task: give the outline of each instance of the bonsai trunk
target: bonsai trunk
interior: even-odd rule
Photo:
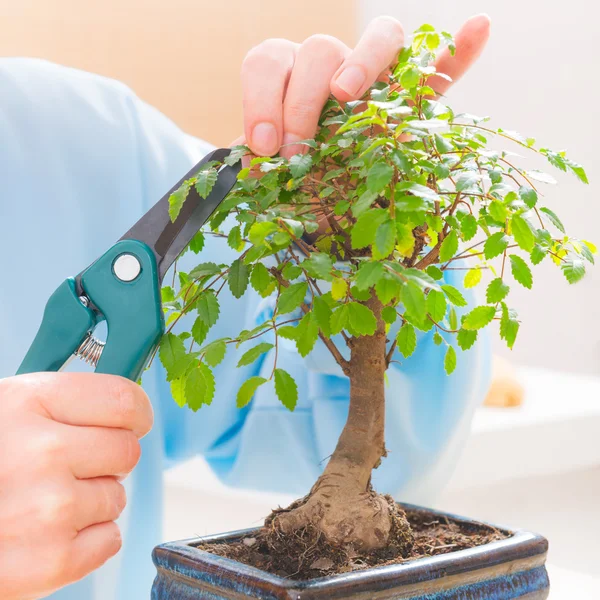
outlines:
[[[289,534],[310,525],[315,526],[330,544],[337,547],[350,546],[363,551],[372,551],[392,545],[401,547],[401,554],[408,553],[412,545],[412,535],[403,511],[399,509],[391,497],[376,494],[371,487],[371,473],[386,455],[385,442],[385,400],[386,340],[385,324],[381,318],[382,304],[374,297],[365,303],[375,314],[378,323],[375,335],[351,338],[349,344],[351,351],[348,374],[350,381],[350,403],[347,421],[338,441],[336,448],[325,469],[308,496],[273,517],[273,524],[284,533]]]

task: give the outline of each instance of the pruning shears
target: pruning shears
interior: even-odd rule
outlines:
[[[25,373],[61,370],[73,355],[93,365],[96,372],[119,375],[134,381],[138,379],[155,351],[165,330],[160,290],[165,273],[232,189],[240,169],[240,163],[220,166],[216,183],[204,200],[192,186],[177,218],[172,222],[169,213],[169,197],[188,179],[196,175],[203,165],[212,161],[222,162],[230,153],[230,149],[217,149],[208,154],[177,183],[128,231],[106,252],[79,274],[64,281],[48,300],[39,330],[17,373]],[[93,330],[103,320],[107,321],[108,334],[106,343],[98,341],[93,335]]]

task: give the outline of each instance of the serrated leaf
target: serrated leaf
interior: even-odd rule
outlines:
[[[478,306],[465,315],[462,325],[463,328],[469,330],[475,330],[480,329],[488,325],[494,318],[496,310],[494,306]]]
[[[386,220],[377,228],[373,250],[373,258],[378,259],[382,259],[388,257],[393,251],[396,241],[396,230],[395,223],[391,220]]]
[[[444,341],[444,339],[439,332],[440,331],[435,331],[433,337],[434,344],[437,346],[440,346]]]
[[[460,348],[465,351],[471,348],[474,344],[477,338],[478,334],[478,330],[472,330],[460,329],[457,334],[457,342]]]
[[[287,314],[297,309],[304,301],[308,288],[307,282],[300,282],[291,285],[282,291],[279,297],[277,305],[277,310],[278,314]]]
[[[508,216],[508,212],[507,208],[503,203],[498,200],[493,200],[488,207],[488,211],[491,217],[495,220],[503,224]]]
[[[348,306],[349,305],[345,304],[334,310],[332,314],[330,324],[331,330],[331,334],[335,335],[339,334],[342,330],[346,328],[348,323],[349,317],[349,313]]]
[[[442,154],[454,151],[454,147],[451,141],[438,134],[434,134],[435,145],[438,153]]]
[[[480,181],[481,176],[477,173],[472,171],[468,171],[460,174],[456,181],[456,191],[458,192],[468,190],[472,188],[476,188],[476,184]]]
[[[330,255],[323,253],[312,253],[309,259],[305,260],[302,264],[302,266],[309,274],[318,279],[321,279],[325,281],[332,281],[333,279],[332,273],[333,265],[333,260]]]
[[[348,312],[348,322],[353,331],[354,331],[361,335],[365,335],[369,336],[375,333],[377,326],[377,320],[372,311],[368,307],[357,302],[351,302],[347,304]]]
[[[458,289],[451,285],[442,285],[442,289],[449,301],[455,306],[459,307],[463,307],[467,305],[467,302],[462,294]]]
[[[367,290],[374,286],[384,274],[384,267],[382,263],[378,262],[365,262],[361,264],[356,276],[355,281],[356,287],[360,290]]]
[[[191,240],[189,244],[189,248],[193,253],[197,254],[201,252],[204,247],[205,243],[205,237],[203,231],[198,231]]]
[[[379,160],[373,164],[373,166],[368,170],[367,181],[366,180],[368,190],[378,193],[382,191],[391,181],[394,172],[394,168],[383,160]]]
[[[251,348],[243,354],[238,363],[236,367],[240,367],[252,364],[254,362],[262,355],[271,350],[274,346],[272,343],[262,342]]]
[[[192,327],[192,336],[195,342],[200,346],[204,343],[208,333],[208,326],[201,317],[197,317]]]
[[[511,222],[512,234],[519,247],[528,252],[531,252],[535,244],[535,236],[530,225],[521,215],[516,214],[512,216]]]
[[[442,263],[450,260],[457,254],[458,248],[459,243],[458,236],[455,230],[451,230],[445,238],[440,246],[439,259]]]
[[[528,208],[532,209],[536,205],[538,198],[537,192],[533,188],[522,186],[519,190],[519,195]]]
[[[283,369],[277,368],[274,373],[275,383],[275,390],[278,397],[282,404],[291,411],[295,410],[298,398],[298,389],[296,383],[290,374]]]
[[[267,379],[259,376],[253,376],[244,382],[240,388],[237,395],[237,407],[242,408],[248,404],[252,399],[257,389],[262,385],[267,382]]]
[[[226,343],[222,340],[216,340],[203,348],[202,351],[204,354],[204,360],[209,366],[214,367],[221,363],[225,356],[227,349]]]
[[[374,242],[378,227],[389,217],[388,212],[382,209],[373,209],[361,215],[357,220],[351,232],[351,244],[354,249],[359,249],[370,245]]]
[[[212,372],[204,363],[199,363],[187,376],[185,382],[185,395],[188,406],[195,412],[203,405],[210,405],[214,397],[215,391],[215,380]]]
[[[397,318],[396,308],[391,306],[387,306],[382,309],[381,317],[385,323],[390,325],[394,323]]]
[[[482,278],[482,269],[475,267],[477,268],[473,268],[466,273],[464,280],[464,288],[472,288],[478,285]]]
[[[201,295],[196,304],[196,308],[199,315],[209,328],[213,326],[217,322],[220,312],[219,303],[215,294],[211,292],[206,292]]]
[[[557,228],[560,232],[565,233],[565,228],[561,221],[555,213],[550,209],[546,207],[542,207],[538,210],[546,215],[547,220]]]
[[[584,277],[585,273],[585,263],[581,258],[569,257],[564,260],[561,264],[561,269],[568,282],[572,284],[576,283]]]
[[[484,245],[484,255],[487,260],[494,258],[502,254],[509,245],[510,239],[503,231],[499,231],[488,237]]]
[[[201,198],[206,199],[217,181],[218,177],[217,170],[211,167],[201,170],[196,176],[197,180],[195,186],[196,190]]]
[[[299,179],[308,173],[312,166],[313,160],[311,154],[304,154],[300,155],[295,155],[291,157],[290,162],[290,171],[292,175],[295,179]]]
[[[248,238],[252,244],[256,245],[260,245],[264,243],[266,238],[270,235],[279,230],[276,223],[269,221],[261,221],[253,224],[248,233]]]
[[[502,278],[498,277],[491,281],[487,288],[486,293],[486,301],[491,304],[499,302],[505,299],[510,289],[508,285],[504,283]]]
[[[524,260],[519,255],[510,255],[511,267],[511,271],[515,280],[528,289],[531,289],[533,280],[531,270]]]
[[[430,265],[425,271],[433,280],[438,281],[442,280],[443,278],[443,272],[438,267],[434,265]]]
[[[447,303],[444,293],[432,289],[427,296],[426,303],[427,311],[433,320],[437,323],[442,321],[446,313]]]
[[[334,278],[331,289],[331,293],[334,300],[340,300],[345,298],[347,294],[348,290],[348,284],[346,280],[340,277],[341,278]]]
[[[546,256],[546,252],[541,246],[536,244],[530,254],[530,259],[532,264],[536,265],[540,264],[545,257]]]
[[[180,378],[190,366],[191,357],[187,353],[182,339],[172,333],[166,333],[161,339],[159,349],[159,358],[167,373],[167,381],[171,381]]]
[[[412,281],[410,281],[402,287],[401,295],[401,299],[406,309],[406,311],[418,319],[422,320],[425,316],[426,308],[426,302],[423,290],[419,285]]]
[[[244,243],[242,239],[241,231],[240,226],[235,226],[231,228],[231,229],[228,235],[227,241],[229,246],[233,249],[237,251],[243,248]]]
[[[246,290],[249,280],[249,271],[248,267],[241,259],[237,259],[231,265],[228,276],[228,285],[234,297],[241,298]]]
[[[415,87],[419,84],[421,75],[420,71],[414,66],[409,66],[408,68],[404,69],[400,77],[400,84],[405,90],[409,90]]]
[[[413,354],[417,345],[417,341],[416,332],[414,326],[409,323],[405,323],[400,329],[397,335],[397,345],[399,350],[404,357],[407,358]]]
[[[312,314],[313,314],[317,324],[325,336],[329,337],[331,334],[331,322],[332,310],[324,299],[318,295],[313,300],[313,309]]]
[[[401,286],[400,281],[396,278],[387,276],[380,279],[375,286],[375,290],[378,297],[383,304],[389,304],[394,299],[399,298]]]
[[[172,396],[177,405],[182,408],[186,405],[185,386],[186,380],[185,376],[174,380],[170,382],[170,388]]]
[[[477,220],[473,215],[469,214],[464,216],[461,223],[461,230],[463,238],[466,242],[470,240],[476,235],[478,228]]]
[[[507,346],[511,349],[513,348],[519,329],[519,322],[511,317],[507,306],[503,302],[502,307],[502,315],[500,325],[500,337],[505,340]]]
[[[185,182],[169,196],[169,216],[172,222],[176,220],[190,191],[190,187],[189,183]]]
[[[456,368],[457,361],[456,352],[453,346],[448,346],[445,357],[444,362],[444,368],[447,375],[452,374]]]
[[[274,290],[276,286],[276,281],[265,266],[261,263],[257,263],[253,266],[250,278],[250,282],[253,288],[264,298],[270,295]]]
[[[319,327],[313,313],[306,313],[296,328],[296,334],[295,338],[298,351],[302,357],[306,357],[313,349],[318,338],[319,331]]]
[[[359,198],[353,206],[352,211],[353,215],[357,218],[366,212],[371,206],[379,194],[370,190],[366,190]]]
[[[221,269],[217,264],[210,262],[199,264],[189,272],[190,278],[197,280],[203,279],[205,277],[215,275],[221,272]]]

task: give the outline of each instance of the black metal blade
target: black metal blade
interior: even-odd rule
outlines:
[[[217,207],[225,198],[234,185],[241,166],[239,162],[232,167],[226,165],[220,168],[217,182],[206,199],[201,198],[195,188],[191,187],[180,213],[173,223],[169,216],[169,198],[181,185],[184,181],[197,174],[201,166],[211,161],[223,161],[230,153],[230,149],[217,149],[206,156],[197,164],[156,203],[121,239],[134,239],[144,242],[156,253],[160,282],[169,268],[189,243],[193,237],[206,222]]]

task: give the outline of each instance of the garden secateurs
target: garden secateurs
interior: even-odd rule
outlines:
[[[169,198],[184,181],[197,174],[203,165],[212,161],[222,162],[230,153],[230,149],[217,149],[208,154],[176,184],[128,231],[105,253],[79,274],[64,281],[48,300],[40,328],[17,373],[60,371],[74,354],[94,366],[96,372],[123,376],[134,381],[138,379],[158,345],[165,329],[160,291],[162,281],[166,272],[233,187],[240,169],[239,160],[234,166],[224,165],[219,169],[217,181],[207,197],[203,199],[192,185],[178,217],[172,222],[169,213]],[[106,344],[93,337],[93,329],[103,320],[107,321],[108,333]]]

